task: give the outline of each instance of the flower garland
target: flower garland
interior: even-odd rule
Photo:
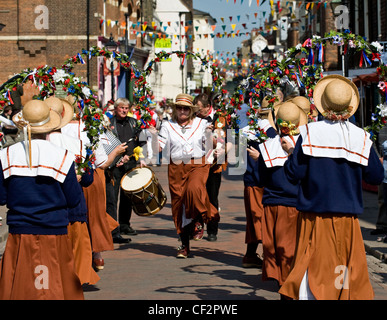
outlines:
[[[291,48],[285,52],[285,57],[282,61],[274,60],[270,61],[267,65],[261,65],[254,69],[252,73],[245,79],[251,85],[247,86],[243,83],[239,84],[231,98],[230,102],[231,106],[229,110],[233,128],[237,129],[239,123],[236,112],[244,102],[245,93],[248,91],[252,99],[250,105],[250,109],[247,114],[250,118],[250,129],[256,131],[260,129],[258,127],[259,109],[261,98],[267,97],[269,104],[268,108],[272,109],[274,105],[278,100],[276,93],[279,88],[286,83],[292,85],[293,87],[297,86],[305,91],[305,95],[311,102],[312,107],[314,107],[313,94],[316,84],[323,76],[323,66],[325,50],[328,43],[343,48],[343,53],[347,55],[350,50],[353,53],[360,53],[359,67],[372,65],[373,61],[380,60],[380,54],[382,46],[377,42],[368,43],[365,38],[354,34],[347,30],[343,32],[331,31],[322,38],[319,36],[314,36],[303,43]],[[385,76],[387,74],[387,70],[383,70]],[[384,87],[387,87],[387,80]],[[387,88],[384,92],[387,94]]]
[[[17,86],[24,83],[29,80],[39,88],[39,95],[34,96],[34,99],[43,100],[54,94],[58,96],[70,95],[74,97],[76,106],[80,112],[78,116],[81,117],[85,125],[85,130],[90,141],[90,145],[86,145],[86,158],[77,157],[75,161],[76,162],[78,174],[82,174],[89,171],[92,167],[95,161],[93,153],[99,142],[99,137],[103,130],[103,120],[102,111],[95,95],[86,83],[72,73],[66,70],[48,66],[41,66],[32,70],[27,68],[1,86],[0,93],[0,107],[2,108],[6,105],[13,102],[9,91],[16,90]]]
[[[365,130],[370,133],[371,139],[376,140],[378,132],[386,125],[387,121],[387,65],[380,65],[377,69],[377,73],[379,77],[379,82],[378,86],[380,95],[381,95],[381,99],[382,103],[376,106],[375,110],[372,114],[371,118],[372,122],[371,125],[366,127]]]
[[[65,62],[62,68],[69,71],[73,69],[75,64],[79,63],[84,64],[84,59],[90,59],[93,57],[104,57],[108,59],[113,59],[126,69],[131,70],[131,79],[135,79],[134,86],[134,98],[135,102],[140,108],[138,122],[139,127],[144,128],[148,128],[152,123],[152,116],[148,106],[154,103],[151,98],[151,89],[146,80],[151,73],[152,73],[154,64],[168,58],[172,55],[176,55],[180,58],[182,58],[182,64],[184,64],[187,59],[201,59],[201,66],[211,69],[213,87],[212,91],[222,91],[223,79],[220,75],[220,70],[217,64],[211,64],[207,58],[207,57],[202,58],[199,53],[195,53],[184,51],[173,51],[168,53],[164,51],[162,51],[156,54],[154,59],[149,62],[145,70],[139,70],[134,62],[131,62],[128,55],[114,51],[110,51],[105,48],[100,48],[95,46],[88,50],[84,50],[65,61]]]

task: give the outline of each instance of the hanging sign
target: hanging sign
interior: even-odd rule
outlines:
[[[167,38],[159,38],[155,40],[155,54],[157,54],[163,51],[169,54],[172,52],[172,43],[171,39]],[[172,60],[171,56],[170,55],[166,58],[164,58],[159,61],[166,62],[171,62]]]

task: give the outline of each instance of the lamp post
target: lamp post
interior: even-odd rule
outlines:
[[[112,55],[111,57],[110,65],[111,79],[111,98],[114,102],[114,90],[115,86],[114,81],[114,60]],[[116,50],[118,46],[113,37],[111,33],[109,40],[105,45],[108,50],[112,52]]]

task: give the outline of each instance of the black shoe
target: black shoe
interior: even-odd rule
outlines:
[[[130,243],[131,241],[131,239],[129,238],[124,238],[120,236],[118,237],[113,237],[113,243],[117,243],[121,244],[126,243]]]
[[[128,226],[120,226],[120,233],[126,235],[137,235],[136,229],[135,231],[132,227]]]
[[[207,238],[207,242],[208,241],[212,242],[217,241],[217,235],[215,234],[208,234]]]
[[[376,228],[376,229],[371,231],[370,234],[372,235],[376,235],[385,234],[386,232],[385,230],[380,228]]]

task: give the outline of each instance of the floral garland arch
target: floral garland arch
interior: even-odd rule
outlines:
[[[257,132],[257,140],[263,142],[268,138],[262,132],[258,130],[257,124],[261,107],[260,101],[263,96],[267,97],[269,103],[268,108],[273,109],[274,104],[278,99],[275,94],[280,87],[285,83],[290,83],[293,87],[297,86],[305,90],[305,94],[311,102],[311,110],[315,109],[313,102],[313,95],[314,89],[317,83],[323,76],[323,71],[324,53],[327,43],[333,45],[342,46],[345,54],[349,52],[356,53],[360,55],[359,67],[371,65],[373,61],[380,60],[382,47],[377,41],[370,44],[362,37],[354,34],[347,30],[344,32],[331,31],[322,38],[318,36],[314,36],[303,43],[289,49],[285,54],[285,58],[281,61],[273,60],[267,65],[261,65],[254,70],[236,89],[232,95],[228,109],[228,114],[233,128],[239,130],[239,120],[236,112],[244,102],[246,92],[250,97],[250,105],[247,115],[249,119],[249,124],[251,129]],[[386,97],[383,112],[378,108],[374,115],[375,124],[365,130],[372,131],[374,135],[385,121],[387,114],[387,67],[381,67],[379,70],[380,75],[384,78],[386,86],[383,91]]]
[[[175,55],[182,59],[182,65],[188,58],[200,60],[203,67],[211,70],[213,85],[213,91],[220,91],[223,84],[223,79],[218,72],[220,72],[217,64],[211,64],[206,56],[202,58],[199,53],[195,53],[187,51],[176,51],[168,52],[162,51],[156,54],[154,59],[149,62],[145,70],[139,70],[134,62],[131,62],[129,57],[125,54],[114,51],[113,52],[97,47],[92,47],[89,51],[85,50],[72,57],[65,61],[62,69],[69,70],[73,70],[74,64],[83,63],[85,58],[99,57],[112,58],[123,67],[131,71],[131,79],[136,79],[134,85],[134,96],[135,104],[141,107],[140,108],[138,118],[139,124],[142,128],[146,128],[150,125],[152,118],[150,113],[149,106],[152,102],[151,97],[151,89],[149,84],[147,81],[148,76],[152,73],[154,64],[168,58],[173,55]]]
[[[104,128],[102,110],[95,95],[86,82],[81,81],[80,77],[76,77],[74,73],[48,66],[41,66],[32,70],[27,68],[13,77],[0,87],[0,109],[2,110],[7,103],[12,103],[11,91],[16,90],[17,86],[31,81],[31,85],[37,86],[40,92],[32,98],[42,100],[55,94],[58,96],[69,95],[74,97],[76,101],[74,103],[79,110],[78,117],[81,117],[85,125],[85,130],[90,141],[90,145],[86,145],[86,158],[77,157],[75,161],[77,165],[77,170],[80,175],[89,171],[95,161],[93,151],[97,146],[99,142],[99,137]]]
[[[90,141],[90,145],[86,146],[86,151],[87,155],[85,159],[77,158],[76,161],[79,174],[89,171],[95,161],[93,153],[99,142],[99,136],[103,132],[106,125],[103,121],[103,111],[98,101],[96,95],[90,88],[87,83],[83,81],[72,72],[74,65],[79,63],[84,64],[86,58],[90,59],[97,56],[112,58],[125,68],[131,70],[131,79],[135,79],[135,92],[134,97],[136,104],[140,106],[138,125],[146,129],[151,123],[152,119],[149,108],[149,104],[152,103],[150,96],[150,87],[146,79],[152,72],[154,63],[158,62],[174,54],[184,59],[189,58],[201,59],[201,65],[206,68],[210,67],[213,81],[213,90],[220,90],[224,80],[219,75],[219,68],[214,64],[210,64],[207,58],[202,58],[199,54],[195,54],[190,52],[176,51],[170,53],[162,52],[158,53],[154,59],[148,63],[147,69],[140,71],[134,63],[130,62],[130,58],[125,54],[109,51],[104,48],[92,47],[89,51],[85,50],[66,60],[61,68],[46,66],[41,66],[33,70],[29,69],[24,70],[10,79],[0,87],[0,110],[2,110],[6,104],[12,103],[11,91],[16,90],[17,86],[26,82],[29,80],[39,88],[39,94],[33,97],[42,100],[54,94],[66,94],[74,97],[76,105],[80,111],[79,115],[82,119],[85,125],[85,130]]]

